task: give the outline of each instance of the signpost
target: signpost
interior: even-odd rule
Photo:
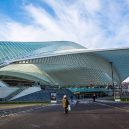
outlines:
[[[57,99],[55,91],[54,93],[51,93],[50,95],[51,99],[51,103],[57,103]]]
[[[114,92],[114,97],[115,101],[121,101],[121,89],[120,88],[116,88]]]

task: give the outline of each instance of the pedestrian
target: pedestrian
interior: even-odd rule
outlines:
[[[95,102],[96,96],[95,92],[93,95],[93,102]]]
[[[67,114],[68,112],[68,108],[69,102],[66,95],[64,95],[62,101],[62,105],[64,109],[64,113]]]

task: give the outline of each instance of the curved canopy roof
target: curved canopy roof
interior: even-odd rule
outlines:
[[[5,63],[18,59],[23,59],[29,57],[34,57],[46,55],[59,53],[57,52],[61,51],[64,51],[80,49],[84,49],[84,47],[78,44],[71,42],[65,41],[61,41],[45,42],[10,42],[0,41],[0,64],[1,66],[4,62]]]
[[[48,74],[43,71],[40,70],[36,65],[32,64],[18,64],[20,65],[14,64],[10,64],[12,65],[9,65],[0,69],[0,75],[4,75],[9,76],[9,75],[13,77],[17,77],[25,79],[32,80],[36,82],[37,81],[41,82],[47,85],[49,85],[47,84],[51,85],[55,84],[54,80],[52,80],[51,76],[50,78]]]
[[[118,49],[102,50],[92,52],[104,58],[109,62],[112,62],[113,64],[113,65],[118,72],[121,79],[123,82],[128,76],[129,78],[129,48],[124,48],[122,49]]]
[[[20,65],[24,64],[29,66],[29,64],[33,64],[38,70],[34,70],[37,74],[39,70],[43,75],[42,79],[50,84],[55,83],[53,84],[66,85],[83,85],[95,82],[97,84],[102,84],[112,83],[112,73],[113,71],[113,76],[114,82],[120,83],[121,82],[129,76],[129,49],[127,48],[119,49],[97,50],[89,50],[77,44],[72,42],[62,41],[57,41],[59,42],[53,41],[55,42],[42,42],[28,43],[20,42],[22,43],[16,42],[0,42],[0,56],[1,68],[2,66],[1,71],[3,71],[1,74],[8,70],[8,73],[11,73],[13,67],[19,74],[21,73],[17,68],[15,68],[21,66]],[[9,63],[18,63],[22,63],[20,64],[15,64],[17,66],[15,67],[14,68],[14,64],[13,64],[10,66]],[[3,67],[7,64],[9,66]],[[23,72],[28,73],[26,70]],[[33,73],[30,74],[33,75]]]

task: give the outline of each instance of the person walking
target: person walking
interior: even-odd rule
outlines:
[[[93,102],[95,102],[96,96],[95,92],[93,95]]]
[[[62,101],[62,105],[64,109],[64,113],[67,114],[68,112],[68,108],[69,102],[66,95],[64,95]]]

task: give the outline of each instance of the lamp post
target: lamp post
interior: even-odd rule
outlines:
[[[111,66],[111,74],[112,80],[113,92],[113,97],[115,97],[115,92],[114,94],[115,90],[114,84],[113,71],[113,63],[111,62],[109,62]]]

